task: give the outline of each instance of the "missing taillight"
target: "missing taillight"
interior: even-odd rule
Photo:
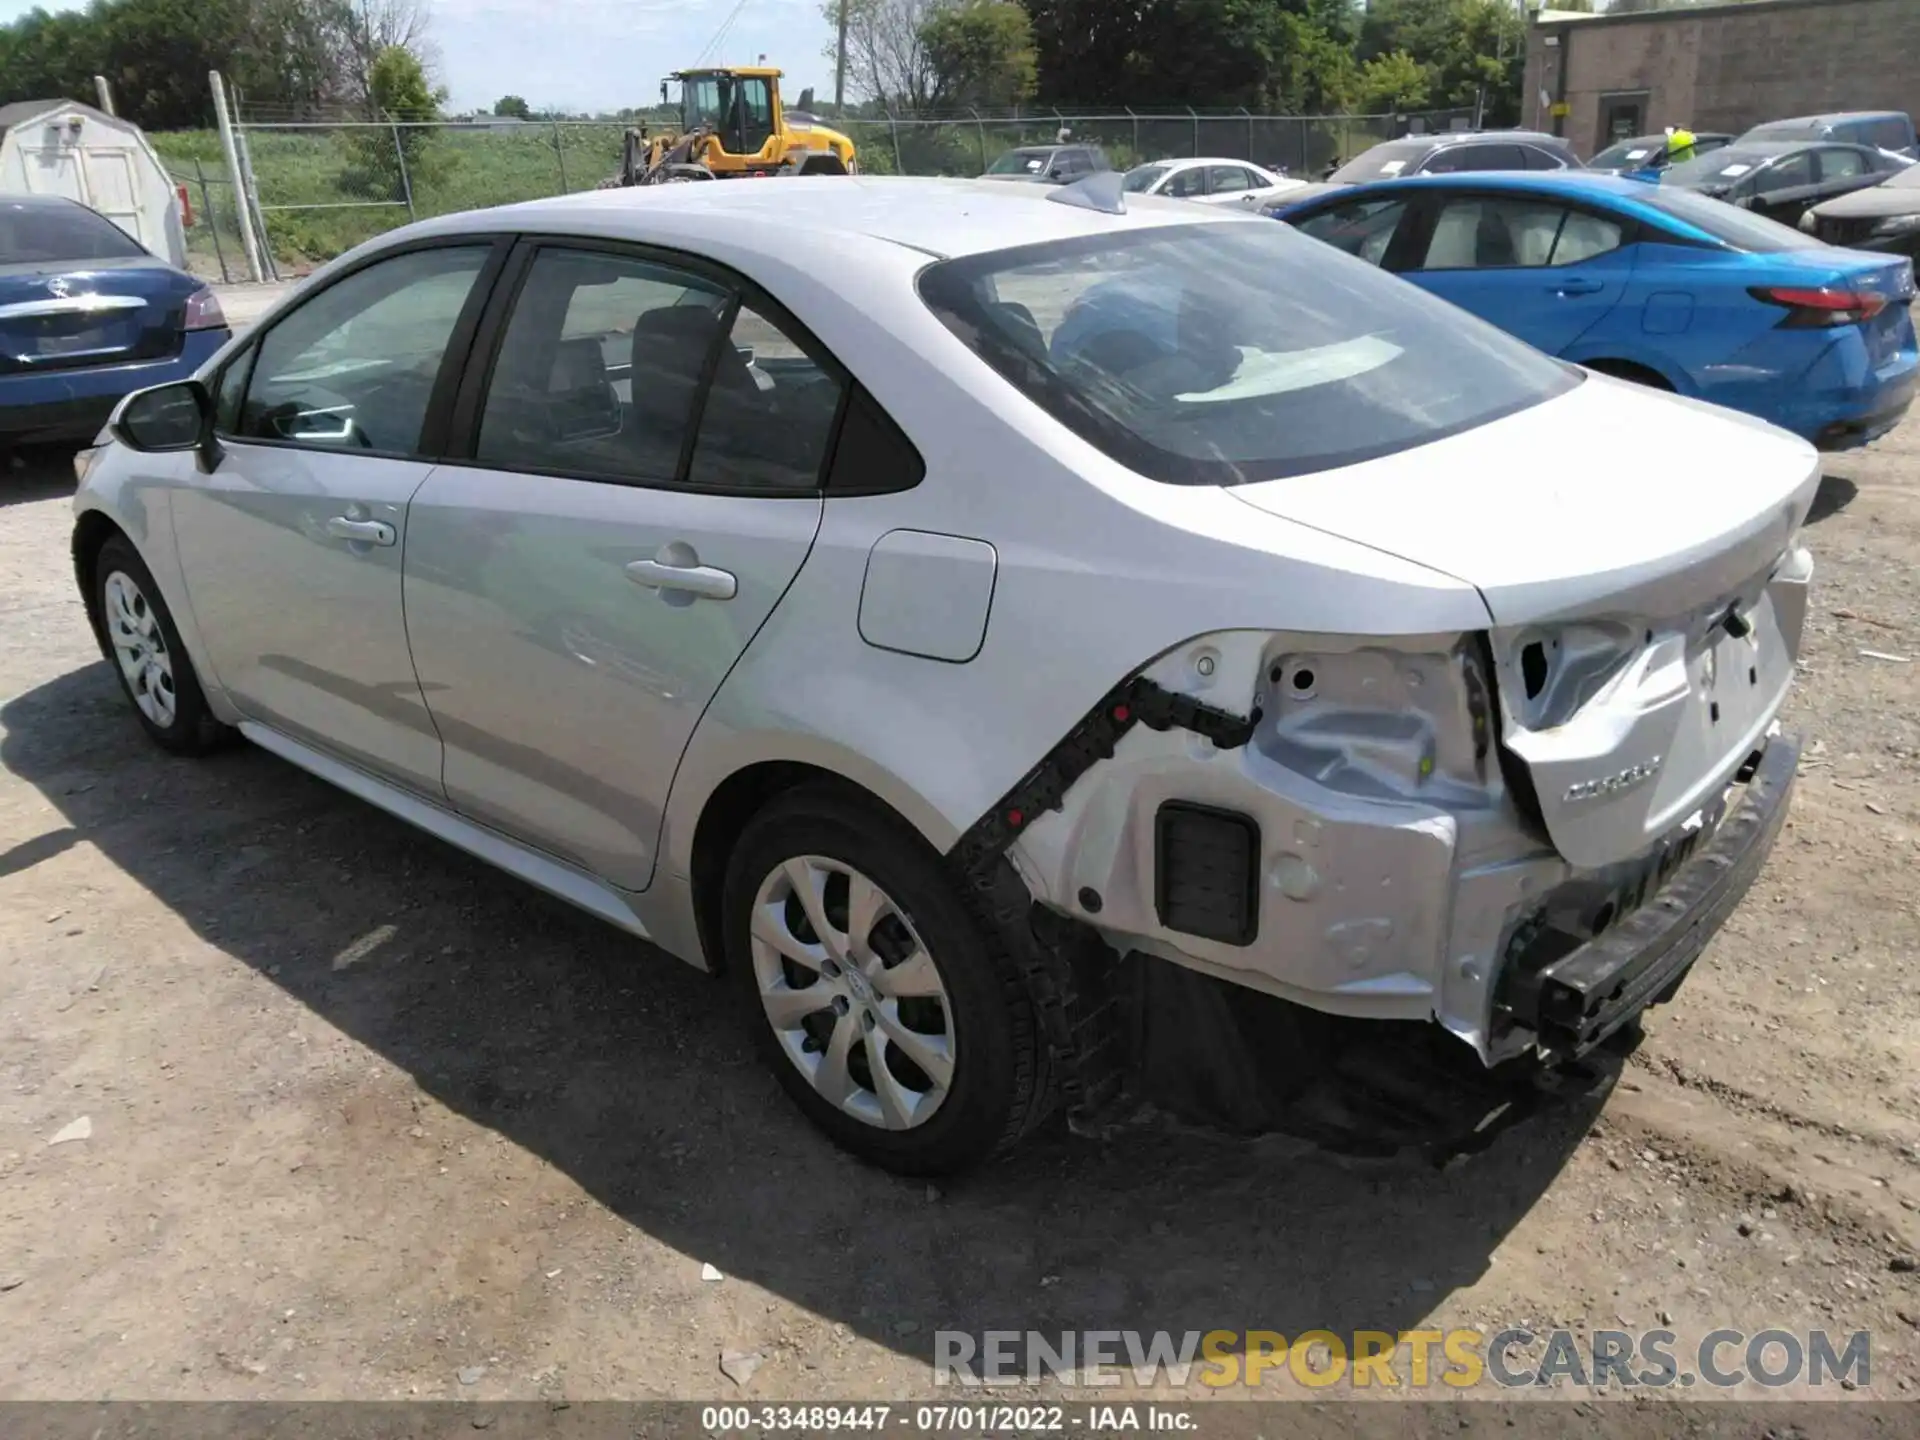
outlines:
[[[187,298],[182,329],[189,331],[226,328],[227,322],[217,296],[210,287],[203,287]]]
[[[1529,700],[1537,699],[1544,689],[1548,678],[1548,666],[1544,646],[1536,641],[1525,646],[1522,651],[1521,662],[1522,677],[1526,696]]]
[[[1830,328],[1863,323],[1877,316],[1887,305],[1887,298],[1879,293],[1829,288],[1751,286],[1749,293],[1757,300],[1784,308],[1788,312],[1781,322],[1782,328]]]

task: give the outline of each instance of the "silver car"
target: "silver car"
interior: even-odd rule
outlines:
[[[856,177],[602,192],[427,221],[366,245],[315,275],[192,381],[132,396],[82,462],[73,558],[88,612],[147,733],[170,751],[198,755],[236,734],[729,982],[783,1086],[831,1137],[872,1161],[919,1174],[964,1168],[1025,1135],[1060,1102],[1093,1116],[1156,1047],[1242,1044],[1158,998],[1187,983],[1251,1012],[1419,1029],[1481,1073],[1585,1055],[1674,989],[1762,862],[1784,813],[1797,750],[1775,721],[1794,669],[1811,566],[1799,538],[1819,473],[1809,446],[1753,420],[1571,369],[1370,267],[1264,219],[1121,193],[1105,176],[1065,189]],[[1254,1037],[1264,1065],[1307,1081],[1318,1051]]]

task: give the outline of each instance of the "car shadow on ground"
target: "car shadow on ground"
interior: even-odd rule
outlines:
[[[1845,509],[1858,495],[1858,486],[1853,480],[1828,472],[1823,476],[1807,516],[1806,524],[1820,523]]]
[[[73,464],[77,446],[25,447],[15,450],[0,449],[0,508],[72,494],[76,486]]]
[[[1586,1134],[1601,1096],[1559,1101],[1482,1152],[1444,1167],[1344,1162],[1277,1142],[1232,1140],[1146,1124],[1098,1142],[1053,1131],[1009,1160],[935,1190],[866,1168],[835,1151],[797,1115],[755,1056],[724,985],[521,886],[249,746],[195,764],[161,755],[139,731],[103,662],[64,675],[0,706],[0,763],[38,789],[66,822],[202,937],[413,1077],[436,1100],[553,1164],[614,1214],[658,1240],[908,1355],[931,1360],[939,1329],[1333,1330],[1414,1328],[1453,1290],[1474,1283]]]

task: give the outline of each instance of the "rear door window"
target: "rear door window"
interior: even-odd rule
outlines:
[[[1526,169],[1544,171],[1567,169],[1567,161],[1554,153],[1537,146],[1520,146]]]
[[[491,468],[551,473],[640,485],[688,485],[705,490],[773,492],[817,489],[845,384],[839,367],[774,309],[705,274],[658,259],[554,246],[538,250],[514,303],[482,409],[474,460]]]
[[[1253,178],[1249,172],[1239,166],[1211,166],[1208,171],[1209,193],[1214,195],[1242,193],[1255,187]]]
[[[1489,269],[1542,267],[1551,263],[1555,244],[1568,213],[1563,207],[1519,198],[1508,199],[1478,196],[1449,197],[1440,207],[1421,267],[1427,270]]]
[[[1847,179],[1873,173],[1873,168],[1867,154],[1861,151],[1834,147],[1817,152],[1819,178],[1823,181]]]

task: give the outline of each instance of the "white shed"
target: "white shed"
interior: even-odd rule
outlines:
[[[60,195],[84,203],[115,222],[152,254],[184,269],[186,252],[180,199],[169,176],[141,130],[130,122],[73,100],[27,101],[0,105],[0,194]]]

